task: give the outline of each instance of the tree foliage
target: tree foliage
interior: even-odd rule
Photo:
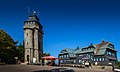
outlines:
[[[45,53],[47,52],[43,53],[43,57],[46,56],[50,56],[50,53]]]
[[[120,62],[117,58],[116,62],[116,66],[120,66]]]
[[[21,44],[17,46],[17,52],[16,52],[18,57],[21,62],[24,62],[24,48],[22,44]]]
[[[11,37],[11,36],[4,31],[2,30],[0,30],[0,61],[6,63],[10,63],[14,62],[14,58],[16,55],[16,43]]]

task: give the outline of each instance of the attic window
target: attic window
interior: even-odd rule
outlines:
[[[114,48],[114,45],[110,44],[109,43],[108,47],[113,48]]]
[[[68,55],[65,56],[68,57]]]

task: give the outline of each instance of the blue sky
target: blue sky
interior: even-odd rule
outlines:
[[[82,47],[90,45],[90,43],[96,44],[100,43],[103,39],[112,43],[115,45],[115,49],[119,52],[117,52],[119,60],[120,60],[120,1],[118,0],[0,0],[0,29],[2,29],[6,31],[7,33],[11,35],[14,40],[18,40],[20,44],[21,43],[22,43],[24,37],[22,36],[24,35],[23,30],[24,20],[27,20],[28,16],[28,5],[29,7],[31,14],[34,8],[35,11],[39,11],[39,14],[40,22],[43,26],[44,34],[44,51],[49,53],[54,56],[57,57],[61,50],[65,48],[76,48],[77,46]]]

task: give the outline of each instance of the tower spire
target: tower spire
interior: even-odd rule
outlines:
[[[30,7],[28,5],[28,14],[30,14]]]

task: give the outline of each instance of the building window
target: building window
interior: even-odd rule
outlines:
[[[66,55],[63,56],[66,57]]]
[[[27,22],[24,24],[27,25]]]
[[[27,44],[28,46],[28,41]]]
[[[111,52],[108,52],[108,55],[111,55]]]
[[[87,55],[88,57],[88,54]]]
[[[68,62],[66,61],[68,60],[64,60],[64,63]]]
[[[89,58],[92,56],[88,55],[88,59]]]
[[[28,32],[26,35],[28,36]]]
[[[74,64],[76,61],[77,60],[74,60]]]
[[[29,21],[28,24],[30,24]]]
[[[96,58],[96,61],[98,61],[98,58]]]
[[[35,22],[32,23],[35,24]]]
[[[105,61],[105,58],[102,58],[102,61]]]
[[[62,59],[61,61],[60,59],[60,63],[63,63]]]
[[[68,55],[65,56],[68,57]]]
[[[99,61],[101,61],[101,58],[99,58]]]
[[[84,56],[80,54],[79,56]]]
[[[81,60],[79,60],[79,63],[81,63]]]
[[[93,60],[93,56],[89,57],[92,59],[90,60]]]
[[[112,52],[112,56],[115,56],[114,52],[113,54]]]

